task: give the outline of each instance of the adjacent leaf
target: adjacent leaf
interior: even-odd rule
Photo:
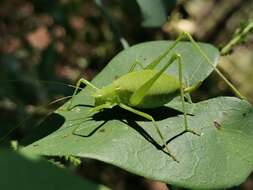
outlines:
[[[102,1],[103,0],[94,0],[94,2],[99,10],[100,10],[102,14],[105,18],[106,19],[111,30],[114,35],[114,36],[122,45],[124,49],[128,48],[129,46],[128,42],[122,37],[120,30],[118,26],[111,15],[107,9],[104,5]]]
[[[166,22],[168,17],[168,13],[176,4],[176,0],[169,0],[171,1],[163,0],[137,0],[137,2],[140,8],[142,14],[143,20],[142,25],[145,27],[159,27]]]
[[[51,190],[59,189],[64,190],[74,189],[99,190],[110,190],[104,186],[90,182],[91,181],[81,179],[80,177],[72,175],[63,169],[59,168],[43,160],[29,160],[20,155],[15,152],[4,150],[0,150],[0,169],[1,167],[0,176],[0,185],[1,189],[11,190],[15,190],[19,189],[24,190],[46,190],[44,189]]]

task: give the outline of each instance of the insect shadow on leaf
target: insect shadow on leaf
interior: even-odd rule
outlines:
[[[47,117],[40,123],[38,125],[34,125],[37,126],[32,130],[31,135],[26,135],[28,136],[21,141],[20,140],[20,144],[24,145],[24,146],[32,143],[46,136],[47,136],[57,130],[64,124],[65,120],[62,116],[56,113],[52,113]]]
[[[90,119],[85,118],[85,121],[81,121],[75,124],[78,125],[85,122],[92,121],[104,121],[96,126],[92,127],[93,129],[89,132],[85,134],[77,129],[81,127],[78,126],[74,129],[72,134],[81,137],[90,137],[103,128],[107,122],[108,122],[112,120],[118,120],[122,122],[130,127],[136,131],[141,135],[149,142],[155,146],[158,150],[160,150],[169,155],[165,150],[164,152],[165,145],[161,145],[140,125],[136,122],[150,121],[149,120],[123,109],[118,106],[116,106],[110,109],[103,109],[103,110],[92,115]],[[150,109],[139,109],[142,111],[149,114],[150,115],[156,120],[154,121],[160,121],[168,118],[177,116],[182,113],[178,111],[171,108],[165,106],[161,106],[161,107]],[[187,132],[183,131],[167,140],[166,143],[167,144],[171,142],[178,137]],[[83,107],[92,107],[94,106],[83,104],[73,106],[76,107],[78,106]],[[104,127],[103,131],[104,132],[107,130]]]

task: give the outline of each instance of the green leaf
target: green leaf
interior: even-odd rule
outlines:
[[[143,19],[142,26],[147,27],[159,27],[167,21],[168,15],[167,15],[170,10],[176,5],[176,0],[169,0],[171,1],[165,0],[137,0],[137,2],[140,8],[142,15]]]
[[[89,92],[86,87],[74,99],[75,108],[70,111],[65,110],[66,104],[55,112],[65,121],[59,123],[60,129],[46,137],[24,148],[26,152],[44,155],[53,155],[57,156],[68,155],[97,159],[115,165],[133,173],[149,178],[162,181],[177,186],[198,189],[210,189],[225,188],[241,184],[252,170],[253,152],[252,148],[253,140],[253,117],[252,106],[247,102],[234,98],[218,98],[190,105],[189,106],[190,111],[193,115],[188,117],[189,127],[200,133],[201,137],[188,133],[184,134],[176,138],[169,143],[172,152],[180,162],[175,162],[161,150],[162,143],[151,122],[146,121],[117,107],[92,115],[87,111],[91,108],[86,105],[94,105],[94,99],[89,96]],[[149,63],[168,47],[170,42],[160,41],[140,44],[125,50],[114,58],[100,74],[91,82],[99,87],[109,84],[115,79],[116,75],[120,76],[126,73],[130,68],[132,63],[137,59],[145,65]],[[174,51],[182,55],[185,79],[190,86],[204,80],[211,73],[212,69],[196,51],[190,43],[181,42]],[[175,116],[167,106],[153,110],[152,114],[166,139],[170,139],[184,130],[182,115]],[[199,44],[216,66],[218,58],[218,50],[212,46],[205,44]],[[167,73],[177,76],[177,68],[174,64]],[[74,129],[76,134],[72,134]],[[170,55],[164,61],[168,60]]]
[[[15,152],[4,150],[0,150],[0,169],[0,185],[1,189],[12,190],[18,190],[16,189],[25,190],[46,190],[44,189],[51,190],[59,189],[64,190],[74,189],[99,190],[110,190],[106,187],[80,178],[80,177],[72,175],[68,172],[49,163],[44,160],[30,160],[26,158]]]
[[[236,98],[221,97],[194,104],[194,111],[196,115],[188,118],[190,128],[200,133],[201,137],[188,133],[180,136],[175,139],[169,144],[172,151],[179,161],[179,163],[175,162],[166,154],[156,148],[155,144],[145,139],[145,135],[138,127],[142,128],[154,138],[156,142],[161,142],[152,125],[148,122],[130,122],[127,124],[118,120],[111,120],[105,123],[102,121],[75,122],[80,124],[79,132],[88,136],[86,137],[80,137],[76,135],[71,135],[73,128],[65,128],[70,125],[74,125],[74,119],[69,119],[64,128],[43,139],[38,141],[24,149],[27,152],[45,155],[62,155],[69,154],[80,157],[86,157],[100,160],[115,165],[131,172],[145,177],[188,188],[201,189],[221,189],[230,187],[242,183],[250,173],[253,167],[253,152],[252,148],[253,140],[253,110],[251,105]],[[164,134],[168,140],[183,130],[183,120],[181,116],[179,117],[172,117],[158,122],[163,134]],[[69,113],[66,118],[71,116]],[[101,128],[94,132],[99,127]]]

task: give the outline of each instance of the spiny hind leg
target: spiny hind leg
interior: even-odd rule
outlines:
[[[234,93],[235,95],[241,99],[245,99],[245,98],[233,84],[215,67],[210,59],[207,55],[200,47],[190,34],[186,32],[182,32],[179,36],[175,41],[175,42],[170,45],[164,52],[148,65],[145,69],[153,69],[160,63],[162,59],[168,55],[172,49],[176,47],[177,44],[181,41],[185,39],[189,40],[193,45],[194,49],[198,51],[200,54],[205,60],[214,70],[225,82],[231,89]]]
[[[165,145],[166,150],[169,155],[174,161],[178,162],[178,161],[175,156],[171,153],[161,132],[157,124],[151,115],[148,114],[135,109],[124,104],[119,104],[120,107],[128,111],[140,116],[149,120],[152,121],[153,125],[154,125],[156,130],[162,141],[163,145],[164,147]]]
[[[190,34],[186,32],[184,32],[179,36],[182,36],[182,38],[187,38],[192,43],[194,48],[199,52],[206,61],[214,70],[224,81],[231,89],[234,93],[235,95],[241,99],[245,99],[245,98],[233,84],[220,72],[220,70],[213,65],[210,59],[207,55],[200,47]]]
[[[128,72],[128,73],[133,72],[137,65],[139,65],[143,70],[144,68],[144,67],[141,62],[136,59],[131,66]]]
[[[79,79],[76,85],[76,87],[72,97],[69,104],[67,108],[67,110],[71,110],[72,109],[73,99],[76,95],[78,91],[80,88],[81,84],[84,84],[90,87],[94,90],[96,91],[99,89],[96,87],[88,81],[86,79],[82,78],[80,79]]]
[[[137,106],[142,100],[145,95],[155,82],[166,70],[172,63],[177,60],[179,77],[180,89],[180,94],[184,116],[184,121],[185,131],[190,132],[194,134],[198,134],[192,130],[188,128],[187,117],[185,106],[184,97],[183,77],[182,64],[181,60],[181,56],[178,54],[173,54],[170,59],[163,67],[160,71],[159,71],[151,78],[147,81],[138,89],[133,94],[130,98],[130,105],[135,106]]]

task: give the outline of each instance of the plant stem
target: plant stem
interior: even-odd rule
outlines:
[[[229,53],[236,44],[240,43],[243,38],[253,29],[253,21],[251,21],[240,33],[230,40],[226,46],[222,48],[222,50],[220,52],[221,55],[225,55]]]

